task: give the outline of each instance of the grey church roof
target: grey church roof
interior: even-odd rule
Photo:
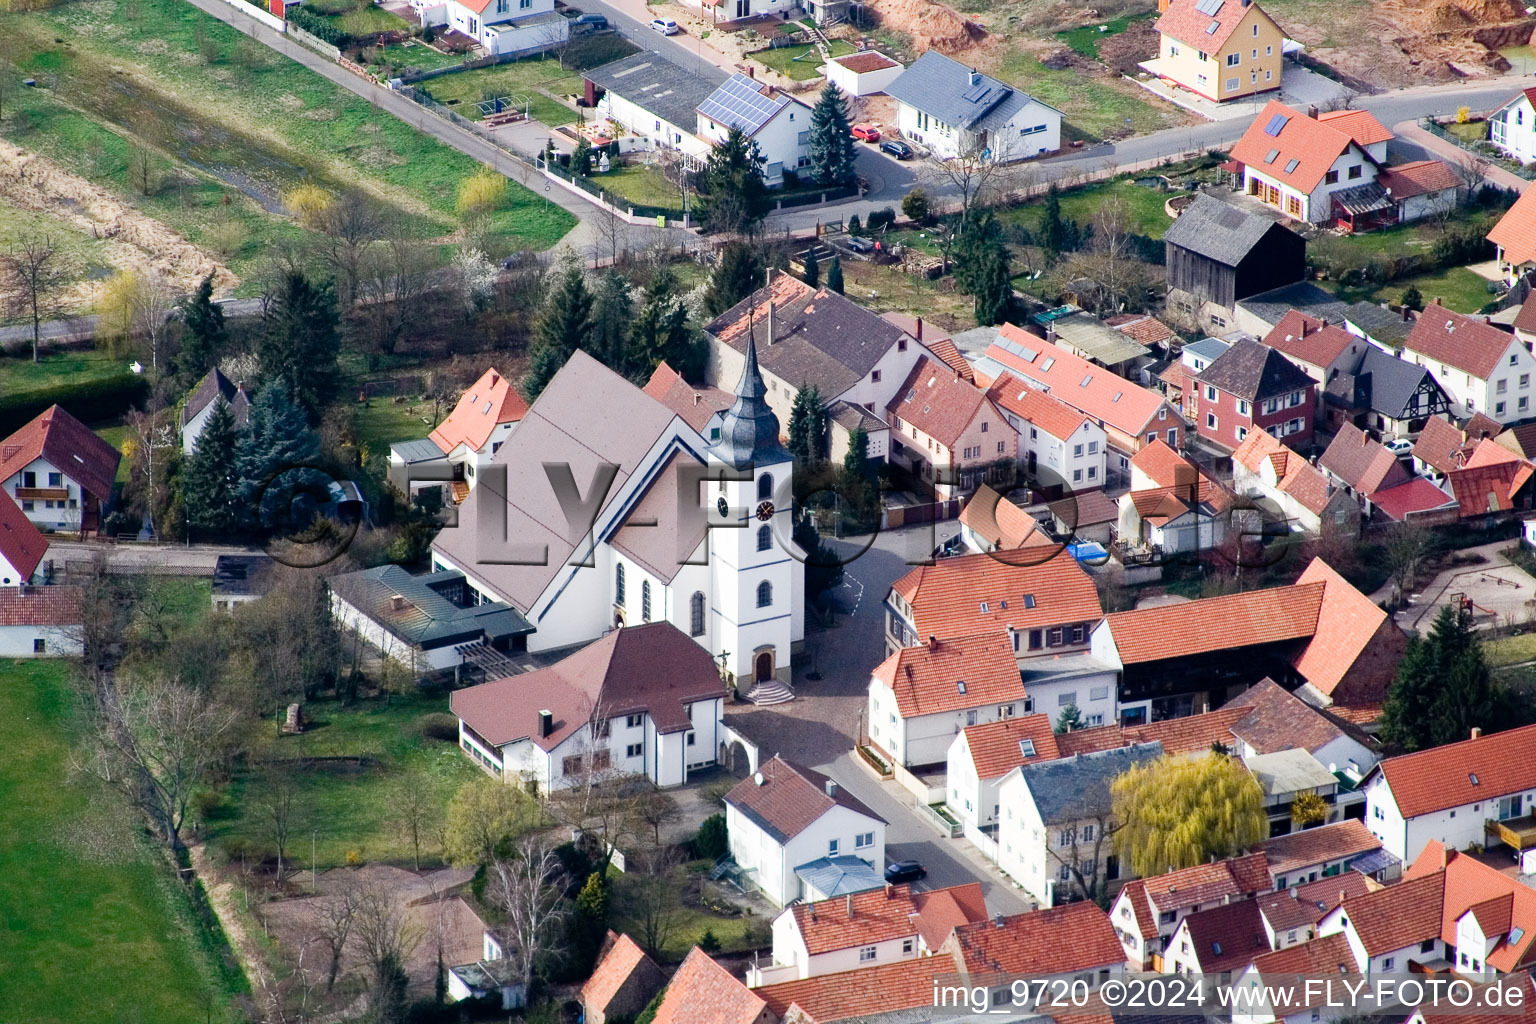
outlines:
[[[741,378],[735,389],[736,400],[722,415],[719,440],[708,449],[711,454],[736,469],[787,461],[791,458],[779,442],[779,421],[766,399],[767,389],[758,366],[755,337],[748,333],[746,355]]]
[[[1108,814],[1111,806],[1110,783],[1133,766],[1160,757],[1163,752],[1161,742],[1154,741],[1024,765],[1019,768],[1044,824],[1049,825],[1098,817]]]
[[[1163,240],[1228,266],[1237,266],[1278,222],[1201,193],[1181,214],[1165,232]]]
[[[1004,124],[1018,110],[1034,100],[1030,95],[987,75],[977,74],[978,82],[972,85],[972,69],[934,50],[928,50],[885,89],[887,94],[946,124],[965,129],[989,128]]]

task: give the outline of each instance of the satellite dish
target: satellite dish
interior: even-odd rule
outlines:
[[[753,778],[755,785],[762,786],[765,780],[763,775],[760,771],[754,773]]]

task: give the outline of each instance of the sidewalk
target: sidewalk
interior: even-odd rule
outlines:
[[[1399,139],[1419,146],[1444,161],[1464,167],[1472,166],[1473,155],[1421,127],[1416,120],[1399,122],[1392,129]],[[1501,167],[1490,163],[1484,174],[1484,179],[1490,183],[1520,193],[1531,183]]]

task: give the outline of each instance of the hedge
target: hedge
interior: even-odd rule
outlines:
[[[303,30],[327,43],[339,47],[345,46],[350,40],[349,36],[326,18],[303,7],[289,7],[286,11],[287,20],[291,21]]]
[[[126,373],[122,376],[86,381],[63,381],[50,385],[0,396],[0,436],[7,436],[51,406],[57,403],[85,422],[100,422],[119,419],[131,408],[142,404],[148,398],[148,383],[143,377]]]

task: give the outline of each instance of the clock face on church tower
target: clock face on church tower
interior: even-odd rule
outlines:
[[[763,501],[757,507],[756,512],[756,516],[759,521],[768,521],[773,515],[775,511],[774,504],[770,501]]]
[[[722,496],[717,499],[717,507],[719,514],[722,518],[729,518],[730,514],[730,508],[726,497]]]

